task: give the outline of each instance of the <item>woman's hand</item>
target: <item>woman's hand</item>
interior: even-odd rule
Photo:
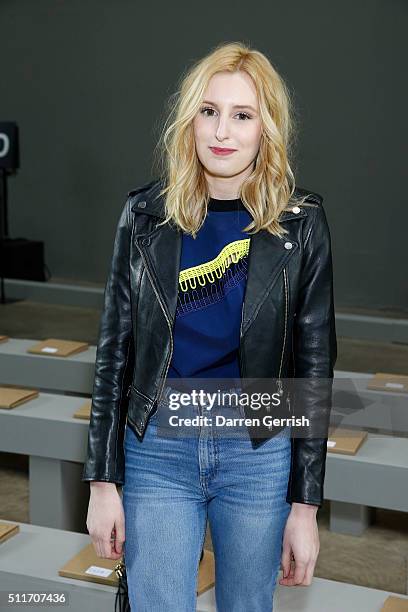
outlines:
[[[320,547],[318,530],[316,518],[318,506],[309,504],[297,503],[292,503],[292,508],[288,517],[284,532],[282,558],[283,578],[279,579],[279,584],[285,586],[307,586],[311,585],[314,570]]]
[[[125,540],[125,520],[122,502],[115,483],[91,481],[90,486],[91,491],[86,525],[98,557],[119,560],[122,556],[123,544]]]

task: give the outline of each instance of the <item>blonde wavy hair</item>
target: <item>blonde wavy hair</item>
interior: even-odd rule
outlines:
[[[239,196],[254,219],[243,231],[255,233],[262,229],[281,237],[288,232],[278,221],[280,213],[295,204],[299,206],[306,205],[305,200],[309,195],[295,196],[295,178],[289,162],[289,156],[294,130],[294,119],[290,94],[282,78],[264,54],[240,42],[218,44],[209,54],[192,65],[180,79],[179,88],[169,99],[169,111],[154,152],[154,164],[158,167],[163,187],[157,197],[164,196],[166,219],[158,225],[171,222],[195,238],[207,214],[207,206],[210,198],[202,164],[196,153],[192,121],[200,108],[206,88],[212,76],[221,71],[245,71],[252,79],[257,93],[262,126],[262,132],[259,150],[252,173],[243,181],[239,191]]]

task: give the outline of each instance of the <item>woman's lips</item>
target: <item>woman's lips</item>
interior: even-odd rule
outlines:
[[[228,155],[236,151],[235,149],[221,148],[214,147],[210,147],[211,150],[214,154],[219,155]]]

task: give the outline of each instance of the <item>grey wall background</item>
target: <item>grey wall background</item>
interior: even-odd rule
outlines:
[[[47,264],[53,276],[104,283],[110,261],[115,227],[127,191],[151,180],[151,161],[166,98],[175,90],[177,81],[184,69],[221,41],[243,40],[267,54],[294,93],[300,125],[296,165],[298,185],[322,193],[332,234],[336,306],[408,310],[407,257],[407,192],[405,182],[407,126],[406,36],[408,7],[404,0],[313,2],[296,1],[286,4],[262,0],[255,2],[163,3],[97,0],[2,0],[0,4],[0,52],[1,58],[0,119],[18,121],[21,139],[21,171],[9,181],[10,236],[22,236],[45,241]]]

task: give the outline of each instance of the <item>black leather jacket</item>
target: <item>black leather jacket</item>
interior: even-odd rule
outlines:
[[[170,224],[155,227],[164,217],[163,197],[156,199],[161,185],[158,180],[129,193],[118,223],[110,271],[106,285],[97,348],[87,454],[82,480],[124,483],[124,454],[123,441],[126,421],[141,441],[149,418],[155,411],[163,389],[172,354],[173,344],[172,332],[177,302],[182,233]],[[287,378],[291,377],[332,379],[337,353],[333,296],[333,286],[330,235],[321,196],[313,194],[306,200],[316,206],[297,207],[281,213],[280,220],[289,233],[281,239],[263,230],[251,236],[246,290],[243,304],[239,353],[241,376],[251,378]],[[292,438],[292,459],[286,501],[322,505],[327,447],[327,437],[313,439]],[[251,436],[252,445],[255,450],[263,441]],[[297,188],[297,194],[304,195],[305,191]]]

